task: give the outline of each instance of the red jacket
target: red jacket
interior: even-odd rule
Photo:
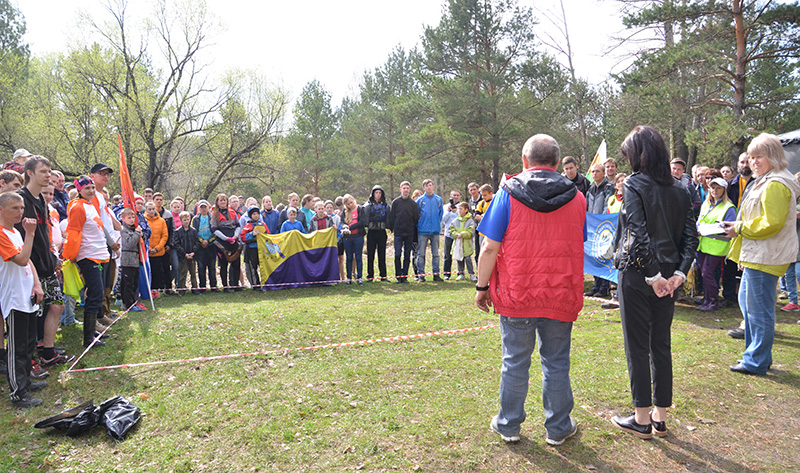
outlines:
[[[537,168],[517,175],[501,184],[510,197],[510,220],[502,241],[495,267],[490,279],[490,295],[496,313],[509,317],[537,317],[569,322],[575,321],[583,305],[584,231],[586,200],[573,184],[553,171]]]

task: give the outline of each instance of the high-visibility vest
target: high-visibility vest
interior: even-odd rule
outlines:
[[[699,236],[699,242],[698,251],[715,256],[723,256],[727,255],[731,240],[723,235],[712,235],[710,236]],[[723,221],[725,215],[728,209],[734,207],[730,201],[726,201],[722,204],[718,204],[711,207],[711,203],[707,200],[703,202],[698,220],[698,223],[717,223]]]

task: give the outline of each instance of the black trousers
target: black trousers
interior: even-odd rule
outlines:
[[[229,262],[226,260],[224,253],[218,252],[218,257],[220,272],[220,276],[223,287],[228,288],[229,284],[233,287],[239,287],[240,283],[239,281],[241,272],[241,258],[238,258],[233,261]]]
[[[85,258],[76,262],[83,278],[86,290],[83,323],[83,337],[84,346],[87,347],[93,342],[96,326],[96,319],[102,308],[102,304],[105,287],[102,276],[100,265],[89,259]]]
[[[258,248],[245,247],[246,276],[252,287],[255,287],[261,285],[259,268],[260,264],[259,257]]]
[[[121,267],[120,271],[121,273],[121,297],[123,304],[123,310],[127,310],[136,302],[138,293],[139,266],[134,267]]]
[[[479,257],[480,249],[480,236],[477,231],[476,233],[475,231],[474,238],[474,249],[475,253],[474,256],[476,268],[477,271],[477,266]]]
[[[738,303],[737,277],[741,279],[741,273],[738,268],[738,264],[731,260],[726,259],[723,265],[722,280],[722,293],[724,300],[731,301]]]
[[[198,276],[199,276],[199,287],[204,291],[206,287],[206,274],[208,274],[208,280],[212,289],[217,288],[216,267],[217,252],[214,246],[210,245],[205,248],[199,248],[196,255]]]
[[[12,310],[7,319],[8,328],[7,349],[7,376],[10,388],[10,396],[12,401],[19,401],[27,395],[30,383],[28,376],[32,367],[33,350],[30,346],[31,333],[35,344],[36,326],[36,314]]]
[[[169,258],[167,254],[160,256],[150,256],[151,274],[151,288],[156,290],[165,288],[164,260],[168,260]]]
[[[634,268],[619,272],[618,295],[631,390],[634,407],[669,407],[672,403],[672,392],[671,327],[674,311],[674,297],[667,296],[662,298],[657,297],[651,286],[647,285],[643,274]],[[671,275],[675,268],[661,268],[662,274]]]
[[[385,280],[387,276],[386,261],[386,255],[387,237],[386,230],[376,230],[370,229],[367,234],[367,279],[370,280],[374,279],[374,266],[375,252],[377,251],[379,271],[381,279]]]
[[[162,258],[162,279],[163,277],[162,288],[165,289],[172,289],[172,276],[171,254],[171,249],[165,252]]]
[[[451,252],[454,239],[450,237],[445,236],[444,257],[444,264],[443,273],[445,278],[449,278],[451,274],[452,264],[452,256]]]
[[[404,236],[402,235],[394,235],[394,242],[395,264],[395,271],[397,280],[406,280],[409,271],[412,247],[414,243],[414,239],[413,235]]]

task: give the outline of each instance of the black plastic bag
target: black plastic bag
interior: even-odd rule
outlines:
[[[45,428],[52,427],[64,432],[70,436],[76,436],[92,429],[99,423],[100,416],[91,400],[85,403],[60,413],[35,424],[34,428]]]
[[[119,441],[123,441],[129,430],[139,422],[141,418],[141,410],[127,399],[121,396],[116,396],[103,402],[97,409],[101,416],[100,423],[106,426],[108,435]]]
[[[116,396],[106,400],[100,406],[95,406],[91,400],[34,424],[36,428],[47,428],[51,427],[64,432],[70,436],[76,436],[86,432],[98,425],[105,425],[108,434],[116,440],[123,441],[129,430],[141,420],[141,409],[122,396]]]

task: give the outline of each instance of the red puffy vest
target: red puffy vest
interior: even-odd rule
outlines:
[[[574,198],[561,208],[548,213],[534,211],[510,195],[510,221],[502,241],[495,267],[490,279],[490,295],[496,313],[509,317],[532,317],[547,318],[567,322],[574,322],[583,306],[583,288],[584,248],[583,241],[586,207],[585,197],[579,191]]]

